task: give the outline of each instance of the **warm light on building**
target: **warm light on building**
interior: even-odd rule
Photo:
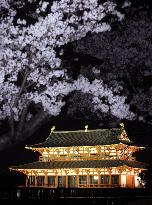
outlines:
[[[72,131],[55,131],[55,125],[51,130],[49,137],[43,142],[38,144],[26,146],[26,148],[40,153],[41,155],[39,161],[35,162],[12,167],[9,169],[24,173],[27,177],[26,186],[49,187],[65,187],[88,188],[95,187],[93,188],[112,187],[129,187],[134,188],[139,187],[143,187],[140,180],[139,175],[145,168],[144,164],[137,161],[132,155],[135,152],[143,149],[144,147],[137,146],[129,139],[123,126],[121,124],[121,128],[89,130],[87,125],[84,130]]]

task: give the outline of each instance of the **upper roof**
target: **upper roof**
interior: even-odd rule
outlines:
[[[16,166],[12,166],[11,169],[63,169],[81,168],[109,168],[122,166],[126,166],[134,168],[141,168],[145,169],[147,164],[136,161],[122,160],[85,160],[81,161],[77,160],[79,161],[59,161],[41,162],[36,162],[25,164],[20,165]]]
[[[61,131],[55,132],[57,131],[52,132],[44,142],[32,145],[28,145],[27,148],[33,148],[60,147],[80,146],[87,146],[104,145],[117,144],[121,142],[125,144],[132,145],[132,143],[128,138],[124,129],[122,132],[122,130],[118,128],[114,128],[112,129],[103,129],[89,130],[88,129],[86,133],[85,130],[71,131]],[[123,134],[124,138],[122,136]]]

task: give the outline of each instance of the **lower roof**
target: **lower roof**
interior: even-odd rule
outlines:
[[[134,168],[141,168],[145,169],[145,164],[137,161],[119,160],[85,160],[81,161],[57,161],[43,162],[39,162],[41,161],[25,164],[20,165],[11,167],[10,169],[62,169],[83,168],[109,168],[122,166],[126,166]]]

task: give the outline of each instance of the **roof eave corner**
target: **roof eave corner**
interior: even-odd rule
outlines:
[[[25,149],[31,149],[32,151],[33,147],[31,147],[27,145],[26,144]]]
[[[143,146],[142,146],[137,147],[141,150],[143,150],[147,148]]]
[[[9,167],[7,168],[11,171],[13,171],[17,169],[11,168],[13,167]]]

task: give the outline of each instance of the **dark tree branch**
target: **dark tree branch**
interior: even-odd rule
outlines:
[[[10,107],[10,114],[11,112],[9,119],[8,118],[10,129],[10,135],[12,139],[14,136],[15,131],[14,122],[14,112],[11,106]]]
[[[24,107],[22,111],[21,116],[18,127],[17,132],[17,136],[20,135],[21,135],[24,125],[24,124],[27,114],[30,103],[30,102],[31,101],[27,102],[26,106]]]
[[[126,74],[126,76],[131,87],[131,88],[134,92],[135,94],[137,91],[135,87],[133,82],[132,82],[130,73],[125,69],[124,70]]]
[[[18,101],[24,89],[28,75],[29,75],[29,72],[25,73],[23,81],[18,93],[17,94],[13,104],[13,107],[16,107],[18,103]]]

